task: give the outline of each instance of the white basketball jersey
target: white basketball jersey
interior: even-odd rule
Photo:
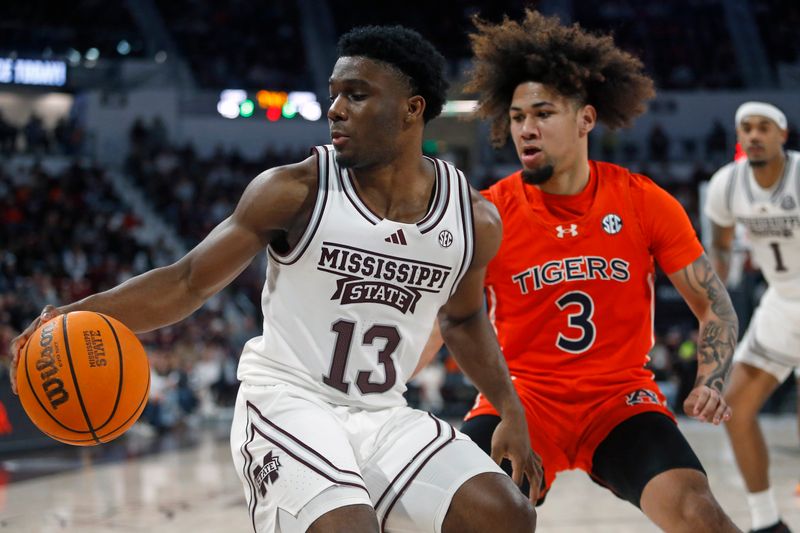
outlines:
[[[473,229],[470,190],[464,175],[451,164],[430,158],[436,170],[433,199],[427,214],[416,224],[400,223],[378,217],[359,199],[349,172],[337,164],[332,146],[314,147],[320,171],[316,204],[307,229],[294,249],[285,256],[268,247],[268,268],[261,301],[264,317],[263,335],[250,340],[243,350],[238,373],[239,379],[250,384],[287,382],[316,392],[331,403],[369,408],[404,405],[405,383],[415,369],[440,307],[445,303],[468,268],[473,254]]]
[[[800,153],[787,150],[784,171],[778,183],[768,190],[761,188],[754,178],[751,167],[747,159],[731,163],[717,171],[709,183],[705,214],[719,226],[729,227],[738,222],[745,227],[754,258],[768,282],[784,299],[800,300]]]

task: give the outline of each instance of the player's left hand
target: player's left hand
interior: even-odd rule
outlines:
[[[732,413],[732,408],[728,406],[722,394],[716,389],[703,385],[699,385],[692,390],[684,402],[683,406],[685,414],[699,421],[711,423],[718,425],[722,422],[730,420]]]
[[[518,487],[522,484],[523,476],[528,478],[530,486],[530,500],[535,505],[538,499],[543,472],[541,460],[533,450],[530,442],[528,430],[524,414],[518,417],[510,416],[503,418],[496,428],[492,436],[491,457],[499,465],[504,457],[510,460],[512,467],[512,480]]]

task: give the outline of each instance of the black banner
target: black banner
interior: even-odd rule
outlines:
[[[42,433],[30,420],[24,411],[18,397],[12,393],[8,374],[4,369],[0,369],[0,458],[7,454],[52,446],[60,446],[61,444]]]

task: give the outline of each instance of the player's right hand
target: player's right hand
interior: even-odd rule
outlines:
[[[523,414],[517,417],[510,415],[502,419],[496,428],[492,436],[491,447],[491,458],[499,465],[504,458],[508,459],[512,466],[512,480],[519,488],[523,481],[523,476],[528,478],[530,489],[529,499],[534,506],[538,500],[543,473],[541,458],[534,452],[531,445],[525,417]]]
[[[717,389],[704,385],[699,385],[694,388],[687,397],[683,405],[685,414],[697,420],[718,425],[723,422],[727,422],[732,417],[732,409],[727,403],[723,395]]]
[[[20,356],[28,340],[35,330],[43,323],[48,321],[62,313],[54,305],[46,305],[43,309],[39,316],[18,336],[11,341],[10,348],[11,359],[9,371],[12,391],[17,395],[17,368]]]

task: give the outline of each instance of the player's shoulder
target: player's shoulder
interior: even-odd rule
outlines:
[[[299,162],[271,168],[260,173],[249,184],[243,194],[237,210],[243,216],[251,220],[262,221],[279,218],[284,225],[289,225],[314,205],[318,189],[317,162],[315,157],[311,156]],[[265,217],[264,213],[270,213],[270,217]]]
[[[739,161],[732,161],[722,166],[712,174],[710,181],[715,183],[720,182],[726,183],[732,179],[737,168],[746,165],[746,158]]]
[[[591,160],[590,163],[599,178],[606,181],[615,181],[639,183],[653,182],[648,176],[634,172],[627,168],[616,164],[603,161]]]
[[[258,192],[265,194],[292,195],[315,192],[318,185],[318,165],[317,158],[312,155],[300,162],[274,167],[263,171],[252,180],[251,184]]]
[[[660,194],[663,190],[652,178],[644,174],[635,172],[625,167],[611,163],[600,161],[591,161],[594,169],[602,183],[630,189],[636,194]]]
[[[800,164],[795,164],[796,162],[800,162],[800,151],[792,150],[786,150],[787,164],[788,165],[794,165],[793,167],[796,175],[800,175]]]
[[[516,187],[516,182],[521,179],[521,169],[515,172],[498,180],[487,188],[480,191],[483,197],[496,205],[501,205],[515,195]]]
[[[474,223],[477,229],[482,228],[490,229],[496,227],[502,228],[502,224],[498,209],[492,201],[485,196],[484,191],[478,191],[471,187],[470,192]]]
[[[503,223],[497,207],[480,192],[470,187],[475,245],[475,253],[473,257],[473,265],[485,266],[498,251],[503,233]]]

